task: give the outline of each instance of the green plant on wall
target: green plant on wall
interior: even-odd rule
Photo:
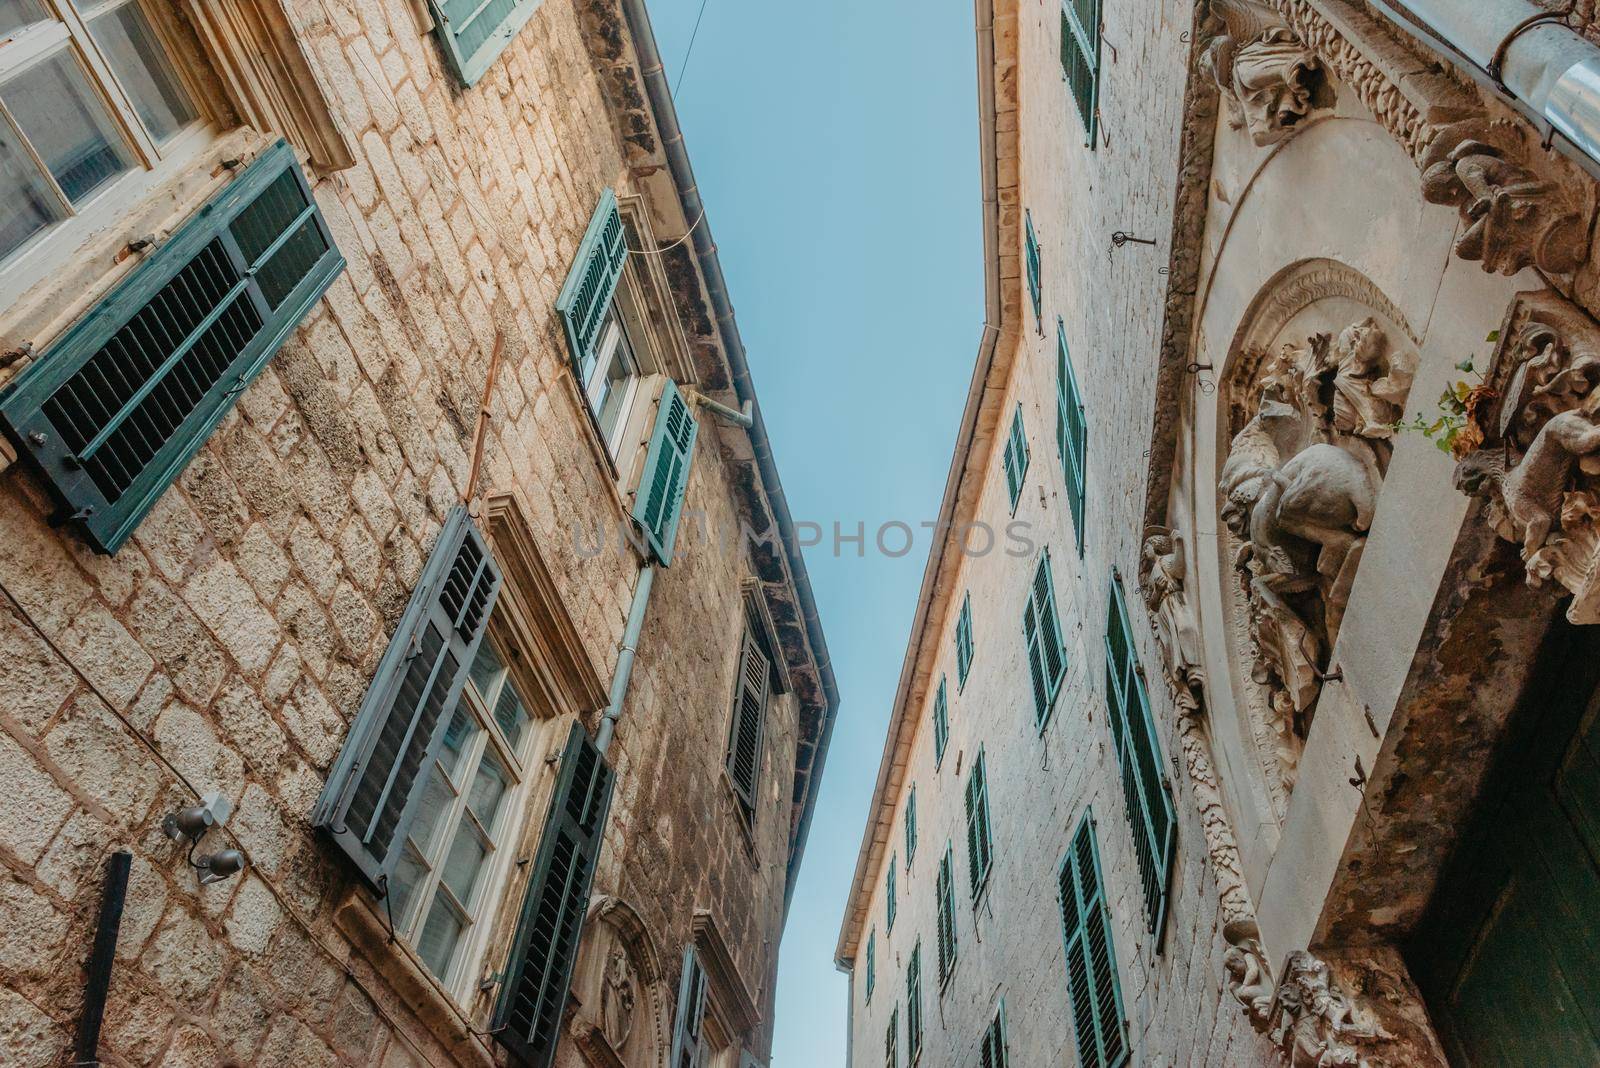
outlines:
[[[1450,453],[1460,460],[1482,445],[1485,437],[1481,422],[1497,393],[1486,384],[1483,374],[1475,370],[1475,358],[1470,356],[1455,365],[1456,369],[1471,377],[1459,379],[1447,386],[1440,396],[1436,415],[1431,418],[1420,410],[1413,419],[1396,421],[1392,428],[1397,432],[1420,432],[1442,451]],[[1499,340],[1499,330],[1487,334],[1486,341],[1492,345]]]

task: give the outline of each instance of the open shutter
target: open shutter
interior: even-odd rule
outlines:
[[[448,65],[463,86],[472,86],[478,81],[538,7],[538,0],[429,0],[442,50]]]
[[[896,888],[896,872],[898,864],[898,855],[892,855],[886,873],[886,932],[892,932],[897,911]]]
[[[942,675],[935,699],[933,712],[936,770],[940,766],[947,747],[949,734],[947,685],[946,678]]]
[[[1029,453],[1021,407],[1019,403],[1010,429],[1004,454],[1004,463],[1010,507],[1014,513],[1019,502],[1029,461]]]
[[[909,790],[905,816],[905,846],[907,854],[907,859],[906,863],[908,872],[914,859],[917,843],[917,797],[915,783]]]
[[[1081,820],[1058,876],[1058,893],[1065,939],[1069,998],[1074,1021],[1080,1064],[1086,1068],[1118,1068],[1128,1057],[1109,911],[1105,899],[1092,813]]]
[[[913,1064],[917,1061],[921,1050],[922,1040],[921,956],[921,942],[919,937],[910,956],[907,968],[907,1061]]]
[[[1030,211],[1025,209],[1025,255],[1027,278],[1030,300],[1035,315],[1035,319],[1042,334],[1042,262],[1040,248]]]
[[[496,1039],[532,1068],[548,1068],[555,1056],[563,1013],[572,978],[616,776],[581,724],[574,723],[561,759],[559,774],[530,878],[495,1015]]]
[[[679,987],[673,1035],[671,1068],[700,1068],[702,1028],[707,990],[707,979],[693,946],[685,948]]]
[[[1035,573],[1024,613],[1023,627],[1035,707],[1035,724],[1042,729],[1046,722],[1065,674],[1065,660],[1048,553],[1042,557]]]
[[[760,772],[764,716],[769,689],[770,663],[748,627],[744,631],[729,743],[726,762],[730,778],[747,815],[753,812],[756,802],[756,790]]]
[[[974,653],[970,599],[970,592],[964,596],[962,608],[958,618],[955,638],[958,674],[958,691],[964,688]]]
[[[412,788],[426,782],[428,762],[435,757],[486,628],[502,579],[486,541],[460,505],[451,511],[394,636],[384,655],[311,818],[348,854],[374,889],[382,895],[403,851],[403,845],[424,790]]]
[[[976,897],[987,876],[992,858],[984,751],[980,750],[969,774],[965,797],[970,888],[972,895]]]
[[[658,407],[655,424],[632,513],[653,553],[663,566],[670,566],[690,470],[698,426],[675,383],[668,379],[665,384]]]
[[[580,391],[584,389],[597,358],[601,330],[621,275],[627,254],[625,233],[614,191],[608,188],[603,191],[554,307],[563,320],[570,356]]]
[[[1086,418],[1081,395],[1071,362],[1063,320],[1058,318],[1057,429],[1058,454],[1061,460],[1078,553],[1081,558],[1084,550],[1084,528],[1086,493]]]
[[[866,965],[865,998],[866,1002],[870,1003],[875,987],[875,928],[869,935],[866,953]]]
[[[96,550],[110,554],[120,547],[345,265],[289,146],[280,140],[194,215],[89,312],[25,369],[0,403],[0,423],[21,454],[36,464],[62,507],[61,517],[73,521]]]
[[[980,1068],[1007,1068],[1008,1058],[1004,1002],[1002,1001],[994,1018],[984,1034],[980,1057]]]
[[[897,1004],[891,1012],[887,1026],[885,1044],[885,1068],[898,1068],[899,1061],[898,1054],[898,1021],[899,1008]]]
[[[938,914],[937,926],[939,966],[941,982],[948,977],[955,963],[957,952],[954,906],[953,877],[953,850],[948,844],[947,849],[940,862],[936,883]]]
[[[1061,62],[1073,102],[1085,130],[1088,145],[1093,146],[1097,125],[1100,24],[1100,0],[1065,0],[1061,16]]]

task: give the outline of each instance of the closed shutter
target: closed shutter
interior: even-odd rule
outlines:
[[[1086,134],[1086,143],[1093,148],[1097,124],[1100,29],[1100,0],[1065,0],[1061,16],[1061,40],[1060,59],[1075,109],[1079,115]]]
[[[914,859],[917,843],[917,798],[916,787],[914,783],[909,790],[905,819],[905,846],[907,853],[907,868],[909,874],[909,868]]]
[[[1019,502],[1030,457],[1021,407],[1019,403],[1012,423],[1004,454],[1004,468],[1006,476],[1010,508],[1014,514]]]
[[[479,80],[537,8],[540,0],[428,0],[436,25],[436,30],[447,64],[463,86],[471,87]]]
[[[936,769],[940,766],[948,743],[949,735],[947,686],[945,677],[941,676],[935,699],[933,712],[935,748],[936,752]]]
[[[1069,354],[1064,322],[1058,318],[1057,431],[1058,454],[1061,459],[1069,506],[1072,515],[1078,554],[1082,557],[1085,543],[1084,530],[1086,494],[1086,422],[1083,402]]]
[[[885,1045],[885,1068],[898,1068],[899,1061],[898,1053],[899,1008],[897,1004],[892,1011],[888,1021]]]
[[[892,855],[887,870],[885,880],[886,902],[886,932],[892,932],[897,910],[896,889],[896,871],[898,864],[898,855]]]
[[[866,971],[865,990],[864,994],[866,1002],[870,1004],[875,988],[875,930],[869,934],[866,956]]]
[[[1030,211],[1025,211],[1025,255],[1027,278],[1030,300],[1039,330],[1042,335],[1042,261],[1040,248]]]
[[[970,594],[966,594],[957,624],[955,641],[956,647],[958,675],[958,691],[964,687],[974,654],[970,600]]]
[[[939,965],[941,982],[947,979],[956,962],[957,950],[954,905],[953,878],[953,851],[949,845],[940,863],[936,884],[938,915],[937,929]]]
[[[1035,726],[1040,729],[1045,726],[1065,675],[1066,665],[1048,552],[1041,557],[1031,585],[1029,599],[1024,608],[1023,630],[1030,670],[1030,678],[1035,707]]]
[[[684,950],[673,1033],[671,1068],[701,1068],[702,1034],[707,988],[707,978],[694,947],[690,946]]]
[[[495,1038],[531,1068],[548,1068],[554,1059],[564,1010],[574,970],[616,776],[581,724],[574,723],[561,758],[560,770],[532,870],[495,1015]]]
[[[761,765],[764,716],[768,697],[771,664],[747,626],[743,638],[730,734],[726,758],[727,771],[747,816],[753,814]]]
[[[0,423],[19,451],[37,465],[61,506],[61,517],[73,521],[96,550],[110,554],[121,546],[345,265],[289,146],[280,140],[155,250],[116,288],[25,369],[0,403]]]
[[[980,1068],[1007,1068],[1008,1058],[1004,1003],[1002,1002],[994,1018],[984,1034],[980,1056]]]
[[[1121,584],[1113,577],[1106,632],[1107,662],[1108,719],[1117,753],[1146,906],[1147,928],[1156,935],[1156,949],[1161,948],[1176,832],[1176,819],[1162,767],[1160,749],[1142,673],[1131,641],[1132,636]]]
[[[981,748],[970,770],[965,796],[970,887],[971,893],[975,899],[986,880],[992,863],[992,845],[984,753]]]
[[[1069,998],[1082,1068],[1117,1068],[1127,1060],[1128,1052],[1109,912],[1104,895],[1092,814],[1086,814],[1080,822],[1058,876],[1058,894],[1064,930]]]
[[[569,354],[580,391],[584,389],[597,360],[602,328],[622,273],[627,254],[625,232],[614,192],[609,187],[603,191],[555,304],[564,326]]]
[[[369,883],[382,895],[397,864],[427,780],[428,763],[435,758],[484,633],[501,583],[501,574],[483,537],[462,506],[452,509],[394,636],[383,657],[313,813],[312,824],[325,830],[355,863]]]
[[[656,420],[632,514],[639,524],[653,553],[663,566],[670,566],[689,476],[698,426],[675,383],[667,379],[658,406]]]
[[[909,960],[907,971],[907,1058],[908,1064],[916,1062],[920,1054],[922,1041],[921,970],[921,943],[919,938],[914,947]]]

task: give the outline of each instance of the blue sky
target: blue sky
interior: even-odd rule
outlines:
[[[820,799],[781,954],[774,1067],[831,1068],[845,1064],[846,985],[832,958],[929,541],[917,523],[935,518],[981,327],[981,244],[972,10],[961,0],[812,0],[803,4],[709,0],[676,101],[792,510],[825,530],[823,543],[807,552],[809,566],[843,699]],[[700,0],[648,0],[664,64],[674,80],[687,50]],[[919,531],[911,552],[891,559],[872,548],[874,530],[896,519]],[[865,523],[868,548],[863,557],[849,544],[835,556],[831,532],[836,521],[847,535]]]

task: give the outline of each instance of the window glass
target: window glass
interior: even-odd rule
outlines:
[[[0,116],[0,257],[5,257],[23,245],[28,239],[64,215],[59,199],[28,156],[12,128]]]
[[[625,331],[613,305],[603,328],[598,360],[587,384],[587,393],[602,435],[608,447],[615,452],[632,398],[635,383],[639,375],[638,365]]]
[[[197,117],[196,110],[181,85],[143,10],[135,0],[96,16],[88,23],[91,33],[104,54],[118,81],[130,97],[139,118],[156,142],[164,142]]]
[[[46,14],[39,0],[0,0],[0,35],[6,35],[19,28],[44,18]]]
[[[68,49],[28,67],[0,85],[0,97],[65,195],[76,207],[115,177],[133,168],[133,157],[102,101],[90,85],[87,77]]]
[[[417,942],[417,949],[424,962],[435,975],[442,978],[447,974],[465,925],[453,904],[445,894],[439,894],[435,898],[426,923]]]

